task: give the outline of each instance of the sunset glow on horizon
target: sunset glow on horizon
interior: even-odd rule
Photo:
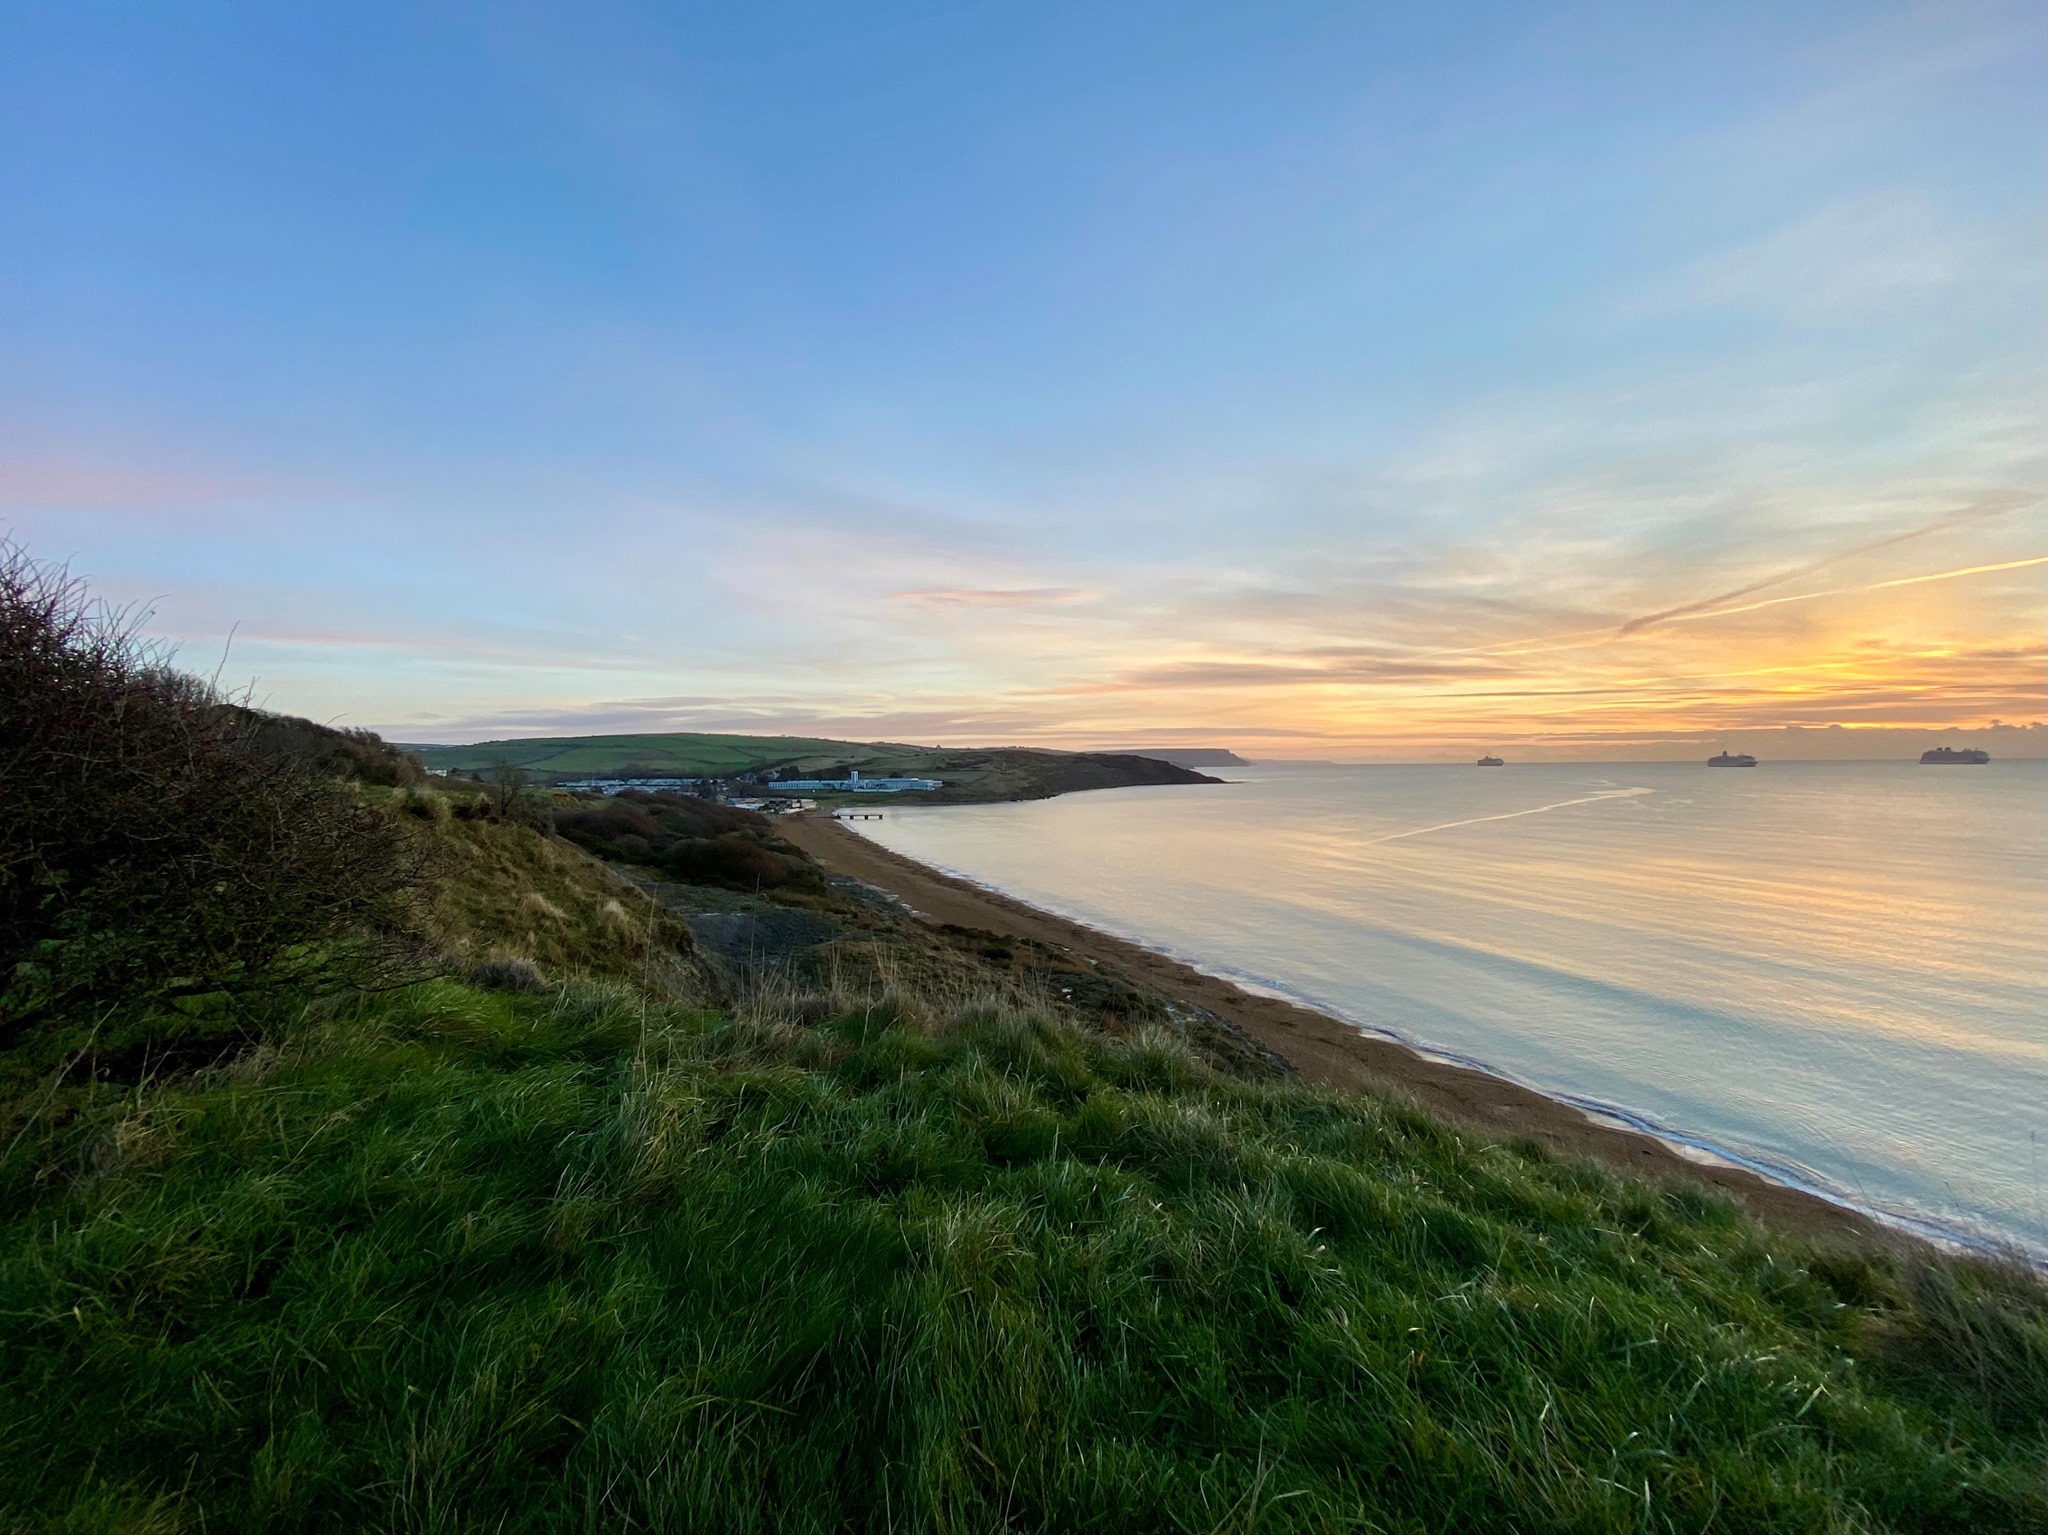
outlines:
[[[694,728],[1059,747],[1223,746],[1268,757],[1629,759],[1770,738],[1788,755],[1897,755],[1923,736],[1994,730],[1998,752],[2048,753],[2048,475],[2044,475],[2044,22],[2037,6],[1946,6],[1188,7],[566,8],[279,13],[253,6],[33,9],[1,22],[0,530],[154,616],[150,630],[269,707],[422,741]]]

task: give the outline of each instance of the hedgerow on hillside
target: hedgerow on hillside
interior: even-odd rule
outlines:
[[[91,600],[83,584],[12,543],[0,543],[0,923],[0,1050],[19,1050],[39,1033],[72,1034],[142,1006],[260,996],[329,980],[358,985],[388,975],[422,869],[419,843],[316,762],[279,747],[279,726],[223,698],[211,683],[174,670],[168,652],[141,639],[131,616]]]

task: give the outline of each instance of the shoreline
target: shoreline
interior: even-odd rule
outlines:
[[[1303,1080],[1322,1086],[1397,1094],[1470,1133],[1495,1141],[1533,1140],[1559,1154],[1590,1157],[1625,1175],[1652,1181],[1685,1179],[1729,1196],[1764,1224],[1797,1235],[1916,1246],[1930,1238],[1721,1158],[1696,1160],[1650,1131],[1384,1035],[1277,995],[1254,991],[1180,960],[946,873],[892,851],[823,815],[808,812],[781,820],[779,833],[829,869],[873,885],[904,901],[920,919],[1049,943],[1123,973],[1155,991],[1220,1015],[1287,1062]]]

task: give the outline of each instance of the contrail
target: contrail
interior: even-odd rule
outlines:
[[[1965,523],[2005,514],[2030,501],[2015,500],[2007,504],[1980,506],[1950,513],[1918,527],[1831,554],[1733,590],[1626,621],[1615,631],[1618,638],[1661,623],[1686,618],[1807,574],[1849,558],[1924,537]]]
[[[1623,789],[1604,791],[1596,794],[1514,812],[1478,817],[1421,828],[1372,839],[1372,845],[1485,822],[1517,818],[1562,808],[1612,799],[1638,796],[1655,792],[1647,787],[1632,787]]]
[[[1735,607],[1716,607],[1711,604],[1728,601],[1735,593],[1678,608],[1615,628],[1608,626],[1473,646],[1420,651],[1406,659],[1431,659],[1439,656],[1494,654],[1538,654],[1556,650],[1595,648],[1640,630],[1645,624],[1698,621],[1750,612],[1766,607],[1827,597],[1952,579],[2048,563],[2048,555],[1899,578],[1858,586],[1828,589],[1773,598]],[[1776,579],[1747,588],[1752,592],[1776,583]]]
[[[1771,606],[1828,597],[1952,579],[1974,575],[2048,564],[2048,555],[1894,579],[1858,586],[1831,589],[1766,599],[1754,603],[1702,612],[1682,612],[1663,621],[1678,622],[1695,621],[1750,612]]]

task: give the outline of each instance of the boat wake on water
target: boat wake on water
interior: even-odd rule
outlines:
[[[1600,792],[1590,795],[1515,811],[1470,818],[1413,829],[1371,839],[1374,845],[1492,821],[1509,820],[1575,806],[1616,799],[1632,798],[1656,792],[1649,787],[1638,786]]]

